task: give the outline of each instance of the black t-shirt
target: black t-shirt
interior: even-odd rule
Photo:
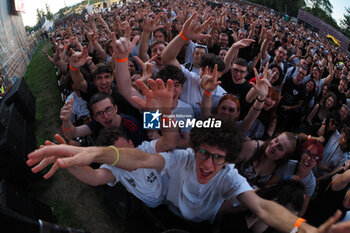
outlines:
[[[140,145],[145,139],[145,133],[140,123],[135,117],[128,115],[121,114],[122,120],[120,127],[121,126],[125,128],[129,138],[133,141],[134,145],[135,146]],[[87,123],[87,125],[92,132],[93,137],[97,138],[97,137],[99,133],[104,127],[97,121],[93,119],[93,120]]]
[[[340,93],[340,91],[338,89],[338,85],[331,84],[329,87],[329,90],[333,92],[336,96],[337,98],[335,107],[336,109],[341,108],[339,107],[343,104],[346,104],[346,95],[344,93]]]
[[[112,85],[112,93],[111,95],[114,101],[118,108],[118,113],[125,114],[133,116],[138,119],[141,120],[142,118],[141,114],[138,109],[134,108],[116,89]],[[83,99],[89,103],[89,102],[91,98],[94,94],[98,93],[98,89],[97,88],[94,84],[93,82],[88,82],[87,93],[81,92],[81,95]]]
[[[241,84],[234,84],[231,76],[231,72],[229,71],[222,75],[221,80],[222,81],[221,86],[226,92],[235,95],[239,98],[240,102],[241,113],[240,114],[240,119],[243,119],[249,111],[251,104],[247,103],[245,99],[246,96],[251,87],[251,86],[246,80]]]
[[[304,85],[302,83],[298,85],[296,85],[293,81],[293,77],[290,77],[289,79],[288,77],[283,85],[281,95],[283,96],[280,102],[280,105],[292,106],[297,105],[300,100],[305,100],[306,96],[306,93]]]

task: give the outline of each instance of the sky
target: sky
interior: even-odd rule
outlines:
[[[24,4],[25,13],[22,13],[22,17],[25,27],[26,25],[33,26],[36,24],[36,10],[37,8],[42,9],[46,12],[45,3],[47,3],[52,13],[56,13],[60,9],[64,7],[65,5],[68,6],[82,1],[78,0],[27,0],[23,0]],[[343,19],[343,16],[345,12],[345,7],[346,7],[350,8],[350,1],[348,0],[329,0],[330,2],[333,6],[333,17],[338,23],[339,24],[341,19]]]

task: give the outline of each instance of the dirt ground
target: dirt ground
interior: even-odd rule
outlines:
[[[65,170],[61,170],[56,173],[52,179],[47,181],[43,179],[36,182],[50,182],[49,187],[45,191],[38,194],[37,199],[53,207],[54,209],[54,213],[58,218],[59,224],[64,226],[87,231],[93,233],[122,233],[123,231],[117,216],[106,204],[102,197],[95,188],[84,184],[80,182],[73,177]]]

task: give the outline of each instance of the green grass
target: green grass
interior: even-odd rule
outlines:
[[[51,50],[49,49],[50,43],[48,42],[41,42],[33,56],[24,76],[33,94],[36,98],[36,120],[35,129],[38,146],[39,145],[43,144],[46,139],[52,140],[54,133],[59,133],[59,114],[62,103],[57,85],[57,80],[54,67],[46,58],[41,51],[45,44],[50,54]]]

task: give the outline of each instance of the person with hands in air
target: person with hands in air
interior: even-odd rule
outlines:
[[[162,60],[164,64],[176,66],[181,69],[187,79],[183,86],[182,92],[180,96],[180,100],[192,106],[195,118],[199,119],[201,110],[200,106],[202,101],[203,91],[200,85],[200,81],[207,66],[209,67],[209,74],[212,74],[215,64],[218,64],[218,71],[217,76],[220,77],[225,68],[225,66],[221,58],[213,54],[203,54],[200,59],[200,75],[190,71],[180,64],[176,58],[183,46],[190,40],[195,40],[204,38],[210,35],[203,35],[201,31],[205,31],[213,19],[212,17],[200,25],[197,19],[197,13],[194,13],[184,24],[181,33],[172,40],[162,53]],[[214,107],[216,107],[219,100],[225,92],[219,85],[212,93],[212,102]]]
[[[265,76],[263,80],[258,79],[256,83],[252,84],[257,93],[256,102],[255,102],[246,116],[242,121],[237,122],[243,134],[247,133],[250,128],[256,119],[259,115],[262,109],[270,86],[269,82]],[[203,95],[201,106],[201,115],[204,120],[211,115],[211,95],[209,95],[221,82],[217,80],[217,65],[215,65],[213,75],[207,75],[208,71],[208,66],[206,69],[205,73],[202,77],[201,82],[201,87],[203,88],[204,92],[209,94]],[[220,100],[218,106],[214,111],[215,114],[222,117],[228,117],[238,121],[239,116],[240,112],[240,106],[238,98],[230,94],[225,94]]]
[[[228,163],[234,161],[241,148],[242,138],[236,125],[231,121],[223,119],[221,128],[193,128],[191,136],[191,148],[184,150],[175,150],[168,153],[152,154],[132,148],[93,147],[85,148],[63,145],[55,145],[45,146],[29,154],[27,162],[28,166],[34,166],[33,171],[38,172],[48,165],[56,162],[60,168],[79,167],[86,166],[93,162],[105,163],[130,171],[140,168],[152,168],[163,174],[167,174],[169,178],[168,186],[165,198],[169,208],[173,213],[190,221],[199,222],[208,221],[212,223],[222,203],[226,200],[234,202],[237,200],[258,216],[264,222],[270,226],[283,232],[334,233],[344,233],[350,222],[336,224],[340,216],[339,211],[325,223],[318,228],[309,225],[302,219],[295,216],[283,207],[273,202],[260,198],[252,189],[244,178],[240,176],[234,166]],[[159,85],[154,83],[152,88],[164,88],[164,83]],[[170,80],[167,88],[172,84]]]
[[[103,164],[100,168],[94,169],[89,166],[71,166],[66,169],[81,182],[94,186],[106,184],[113,186],[118,182],[121,182],[127,190],[145,203],[148,207],[156,207],[164,202],[167,183],[167,177],[162,175],[155,169],[145,169],[141,168],[133,171],[127,171],[116,167],[112,164]],[[149,80],[148,84],[151,86],[151,91],[141,80],[136,83],[146,96],[145,101],[137,97],[132,98],[138,103],[142,109],[159,109],[162,114],[171,115],[173,81],[169,80],[166,88],[162,80]],[[149,141],[145,141],[136,148],[148,153],[156,153],[170,151],[174,149],[178,138],[178,131],[171,128],[162,128],[162,138],[148,142]],[[100,144],[100,146],[109,146],[114,149],[117,157],[115,163],[118,163],[118,148],[121,147],[135,148],[134,143],[130,140],[126,131],[122,127],[112,126],[104,129],[101,133],[98,142],[111,140],[103,139],[107,136],[114,138],[112,145]],[[48,157],[42,160],[39,165],[36,166],[31,170],[36,173],[49,164],[54,163],[49,172],[43,177],[48,180],[61,167],[60,162],[56,160],[66,156],[62,154],[54,156]],[[59,144],[65,144],[64,139],[58,135],[55,135],[55,138]],[[46,142],[45,145],[52,145],[52,142]],[[152,176],[152,182],[149,180]],[[133,179],[133,183],[129,182]]]
[[[102,63],[97,64],[95,68],[93,63],[88,55],[87,49],[85,47],[82,52],[76,52],[71,50],[72,54],[69,60],[69,64],[70,74],[74,83],[75,87],[81,91],[81,95],[83,99],[89,102],[92,96],[97,93],[100,92],[106,93],[112,96],[114,102],[118,107],[119,113],[130,115],[137,119],[141,118],[139,111],[132,106],[118,91],[117,88],[113,82],[113,69],[108,64]],[[89,82],[85,79],[81,68],[88,65],[92,74],[92,82]]]
[[[143,31],[141,35],[140,45],[139,50],[139,56],[141,60],[145,62],[151,59],[149,58],[152,57],[157,56],[155,60],[154,59],[155,65],[154,74],[156,74],[158,70],[162,68],[163,64],[162,60],[161,55],[164,49],[167,45],[167,43],[163,37],[155,37],[154,35],[154,40],[149,47],[149,42],[152,31],[153,32],[164,27],[164,25],[157,25],[163,13],[159,12],[153,19],[151,17],[143,15],[143,22],[142,27]],[[151,56],[148,55],[148,48],[150,47],[151,51]],[[159,31],[158,30],[159,34],[164,35]]]
[[[187,116],[193,116],[194,114],[192,110],[192,107],[180,100],[179,101],[179,97],[182,92],[183,86],[186,81],[186,79],[180,70],[176,66],[166,65],[157,73],[156,78],[158,78],[165,82],[170,79],[174,82],[173,98],[172,103],[172,108],[174,115],[179,114]],[[117,62],[115,65],[115,78],[119,91],[123,96],[126,100],[133,104],[133,106],[141,110],[139,106],[132,101],[132,97],[136,96],[140,98],[144,98],[144,93],[140,92],[133,87],[128,69],[126,62]],[[116,41],[115,46],[115,52],[117,59],[121,60],[123,59],[127,59],[129,54],[134,47],[138,38],[134,37],[132,43],[129,38],[123,37]],[[151,62],[158,58],[155,56],[146,62],[143,62],[140,58],[136,57],[135,58],[140,64],[142,68],[142,76],[141,80],[145,81],[146,80],[151,78],[154,66]],[[191,128],[187,127],[180,129],[180,137],[177,143],[177,148],[187,148],[189,144],[189,132]],[[187,117],[188,118],[192,119],[193,118]]]

